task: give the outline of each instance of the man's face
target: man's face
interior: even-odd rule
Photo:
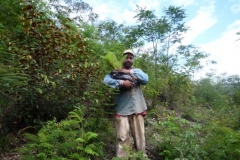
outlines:
[[[129,69],[132,67],[134,59],[134,56],[131,54],[127,54],[125,55],[126,57],[123,63],[124,68]]]

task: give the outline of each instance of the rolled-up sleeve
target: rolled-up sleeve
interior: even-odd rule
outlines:
[[[133,69],[129,72],[134,75],[136,78],[137,76],[137,79],[140,83],[141,84],[143,85],[148,83],[148,75],[140,69],[136,68]]]
[[[105,76],[103,82],[104,84],[113,88],[118,89],[121,83],[121,80],[118,80],[111,78],[109,74]]]

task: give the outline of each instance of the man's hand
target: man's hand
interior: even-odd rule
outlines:
[[[122,87],[128,89],[132,89],[134,87],[134,83],[128,80],[123,80]]]

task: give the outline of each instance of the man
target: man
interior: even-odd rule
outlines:
[[[134,61],[134,54],[131,49],[128,49],[123,52],[123,56],[127,56],[123,62],[122,68],[117,71],[132,75],[135,81],[127,80],[116,79],[110,76],[111,74],[106,75],[104,79],[103,83],[113,88],[120,89],[119,93],[116,98],[116,104],[115,125],[117,133],[117,144],[116,151],[117,157],[121,157],[126,158],[127,154],[126,149],[131,146],[131,135],[133,136],[135,149],[138,151],[142,151],[146,157],[145,150],[145,139],[144,118],[143,118],[146,114],[147,107],[143,95],[140,85],[145,85],[148,81],[148,75],[141,70],[132,66]]]

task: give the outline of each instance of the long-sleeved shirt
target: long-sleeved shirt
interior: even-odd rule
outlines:
[[[116,103],[117,105],[115,109],[116,110],[116,114],[118,115],[127,116],[125,115],[137,114],[141,113],[147,110],[146,102],[145,101],[140,85],[144,85],[147,84],[148,80],[148,75],[145,73],[140,69],[136,68],[132,68],[129,73],[136,77],[138,82],[132,89],[126,90],[120,90],[120,91],[116,98]],[[119,80],[111,78],[110,74],[109,74],[107,75],[106,75],[103,81],[103,83],[113,88],[118,89],[121,87],[121,80]]]

